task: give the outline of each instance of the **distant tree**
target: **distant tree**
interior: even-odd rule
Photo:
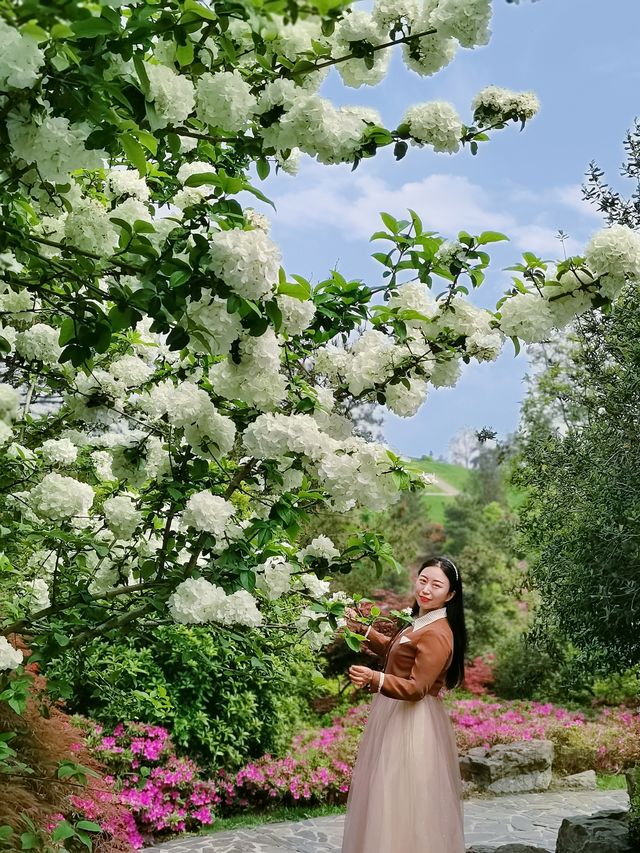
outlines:
[[[575,321],[574,332],[565,341],[534,348],[542,369],[531,378],[518,437],[520,448],[512,480],[528,495],[520,509],[519,542],[528,555],[528,581],[542,594],[545,604],[538,614],[535,634],[540,638],[560,636],[580,649],[583,667],[596,671],[640,665],[640,563],[638,524],[640,517],[640,380],[640,295],[636,282],[628,285],[612,310],[588,310]],[[636,182],[629,198],[609,188],[600,169],[591,163],[583,191],[584,197],[596,205],[610,224],[640,228],[640,125],[637,121],[624,142],[627,156],[621,173]]]
[[[519,607],[521,571],[513,548],[514,518],[507,505],[504,482],[505,470],[500,466],[498,449],[481,453],[482,464],[471,472],[464,491],[449,504],[445,512],[446,550],[460,566],[463,577],[469,636],[469,657],[494,650],[507,634],[517,631],[521,624]]]
[[[450,441],[448,447],[448,453],[449,461],[453,464],[461,465],[466,468],[471,468],[480,451],[481,445],[476,433],[471,427],[464,427],[455,434]]]

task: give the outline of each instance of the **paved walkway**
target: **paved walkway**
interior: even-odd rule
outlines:
[[[466,844],[486,844],[494,847],[511,842],[535,844],[549,851],[555,851],[557,832],[564,817],[581,814],[587,814],[606,809],[628,809],[628,796],[625,790],[601,791],[566,791],[504,796],[488,799],[469,799],[464,801]],[[257,828],[221,832],[206,836],[185,837],[147,849],[149,853],[159,851],[167,853],[340,853],[345,815],[334,815],[309,820],[264,824]]]

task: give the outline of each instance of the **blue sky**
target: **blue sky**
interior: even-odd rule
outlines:
[[[463,120],[471,123],[471,100],[486,84],[536,92],[543,107],[521,134],[515,125],[496,133],[474,158],[466,150],[452,156],[413,147],[403,161],[396,162],[389,148],[352,171],[349,166],[321,166],[305,157],[298,176],[277,175],[262,186],[276,204],[272,233],[282,249],[286,270],[319,281],[335,265],[345,275],[379,285],[379,268],[369,255],[378,248],[367,239],[378,226],[381,209],[402,217],[409,206],[419,213],[426,227],[452,239],[460,228],[476,233],[487,228],[506,232],[512,241],[493,247],[494,264],[485,285],[472,296],[477,304],[492,308],[510,280],[502,268],[517,261],[522,251],[532,250],[550,259],[563,256],[556,234],[560,228],[569,235],[568,250],[576,254],[602,222],[595,209],[581,200],[580,185],[589,162],[595,159],[618,188],[627,189],[619,174],[624,134],[639,113],[640,61],[636,38],[640,28],[640,0],[524,0],[517,6],[494,0],[493,36],[487,47],[460,51],[450,66],[433,77],[423,78],[405,68],[396,47],[388,77],[377,87],[346,88],[333,70],[321,92],[338,105],[365,104],[379,109],[386,127],[395,127],[409,105],[430,100],[448,100],[457,108]],[[390,447],[408,456],[445,455],[450,438],[462,427],[491,428],[502,438],[516,428],[528,361],[508,344],[496,363],[464,366],[462,379],[454,389],[432,390],[420,411],[410,420],[388,414],[383,432]]]

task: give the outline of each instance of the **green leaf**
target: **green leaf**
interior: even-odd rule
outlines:
[[[176,51],[176,58],[180,66],[183,67],[191,64],[194,59],[194,48],[192,40],[187,40],[186,44],[177,46]]]
[[[262,158],[257,161],[256,166],[256,170],[259,177],[263,180],[269,175],[270,171],[270,164],[266,159]]]
[[[81,820],[76,824],[76,828],[90,832],[101,832],[102,830],[99,824],[91,821],[85,820]]]
[[[114,32],[114,28],[113,24],[104,18],[94,17],[82,19],[73,23],[71,27],[74,35],[77,39],[92,38],[102,35],[110,34]]]
[[[185,180],[184,185],[190,187],[196,187],[206,185],[220,186],[221,182],[219,176],[213,171],[210,172],[193,174]]]
[[[55,842],[64,840],[72,837],[76,835],[75,829],[67,821],[63,821],[57,826],[52,834],[52,840]]]
[[[477,239],[479,244],[485,244],[495,242],[504,241],[508,241],[511,239],[507,236],[499,232],[491,231],[483,231]]]
[[[144,151],[140,143],[129,133],[124,133],[120,135],[120,141],[124,155],[128,159],[131,164],[137,168],[141,176],[147,175],[147,164]]]
[[[0,353],[4,353],[7,354],[11,352],[11,345],[7,339],[1,336],[0,337]]]
[[[387,227],[393,234],[397,234],[400,230],[398,221],[391,215],[385,212],[381,212],[380,215],[384,223]]]
[[[267,315],[273,324],[276,332],[279,331],[282,325],[282,313],[275,300],[268,301],[265,306]]]
[[[311,287],[308,281],[299,276],[294,275],[295,282],[281,282],[278,286],[277,293],[292,296],[302,301],[307,300],[311,298]]]

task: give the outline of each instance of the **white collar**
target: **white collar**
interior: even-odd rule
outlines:
[[[416,618],[413,623],[413,632],[441,618],[446,618],[447,614],[446,606],[442,608],[430,611]]]

